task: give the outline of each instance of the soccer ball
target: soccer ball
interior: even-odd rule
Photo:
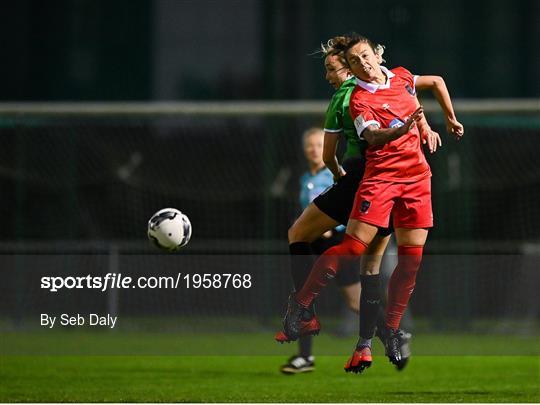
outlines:
[[[187,216],[178,210],[173,208],[164,208],[155,213],[150,219],[148,223],[148,238],[159,248],[171,252],[176,251],[188,243],[192,234],[192,227],[190,221]]]

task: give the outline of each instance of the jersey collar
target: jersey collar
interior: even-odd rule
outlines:
[[[346,86],[350,86],[352,82],[354,84],[355,84],[356,78],[354,75],[349,75],[346,80],[341,84],[340,88]]]
[[[384,84],[380,84],[368,82],[366,82],[358,78],[356,78],[356,84],[361,87],[370,92],[371,93],[375,93],[377,90],[382,89],[386,89],[390,87],[390,79],[394,77],[396,75],[390,71],[390,70],[383,66],[380,66],[381,69],[383,73],[387,76],[388,80]]]

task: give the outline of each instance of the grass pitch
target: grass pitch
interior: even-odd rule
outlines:
[[[342,371],[353,339],[338,339],[323,335],[315,340],[315,353],[331,353],[337,349],[342,355],[328,354],[316,356],[316,372],[300,375],[286,376],[279,373],[278,368],[297,347],[292,345],[273,345],[270,334],[250,334],[218,339],[214,336],[187,337],[178,335],[148,334],[96,334],[80,332],[75,334],[40,335],[10,334],[0,335],[2,347],[21,345],[15,351],[21,352],[22,345],[34,343],[34,347],[44,347],[55,342],[58,347],[76,342],[96,349],[103,345],[123,347],[132,355],[14,355],[2,350],[0,361],[0,402],[350,402],[540,402],[540,365],[537,340],[531,337],[517,341],[507,338],[508,347],[521,344],[524,355],[424,355],[420,349],[423,340],[440,349],[449,342],[480,341],[484,347],[495,344],[485,337],[457,336],[453,340],[447,336],[428,336],[418,339],[413,349],[418,348],[408,367],[402,372],[397,372],[384,356],[376,356],[372,367],[360,375],[348,374]],[[154,355],[144,351],[144,345],[156,349],[156,345],[170,345],[183,354],[193,351],[204,340],[220,342],[223,355],[216,355],[212,347],[205,345],[206,355]],[[233,343],[247,352],[257,347],[274,351],[267,354],[233,354],[229,346]],[[375,353],[382,354],[381,346],[375,346]]]

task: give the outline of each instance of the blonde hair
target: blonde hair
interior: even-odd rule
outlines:
[[[337,36],[332,38],[331,38],[325,43],[321,43],[320,47],[320,51],[324,57],[331,56],[337,56],[339,60],[343,66],[348,66],[346,59],[342,50],[347,43],[349,39],[345,36]]]
[[[385,46],[381,44],[376,44],[374,51],[377,56],[379,56],[382,62],[384,63],[387,61],[381,56],[383,55],[385,50]]]
[[[314,135],[320,134],[320,135],[324,136],[324,131],[322,128],[318,127],[311,127],[304,131],[302,137],[302,142],[304,145],[308,138]]]

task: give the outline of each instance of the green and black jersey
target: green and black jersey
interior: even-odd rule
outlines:
[[[356,78],[352,77],[344,82],[334,95],[327,109],[325,118],[324,131],[337,133],[343,132],[347,143],[346,151],[342,160],[360,156],[364,158],[366,149],[368,145],[366,141],[358,137],[353,121],[349,113],[349,103],[351,94],[356,84]]]

